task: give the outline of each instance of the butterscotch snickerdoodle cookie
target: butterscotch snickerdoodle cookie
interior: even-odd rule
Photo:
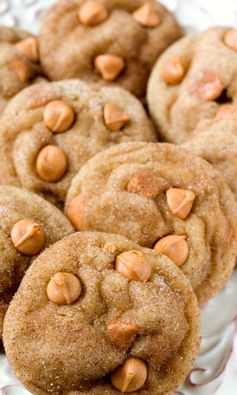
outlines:
[[[118,143],[136,140],[149,141],[156,141],[156,136],[150,121],[139,101],[128,92],[120,88],[94,88],[78,80],[70,80],[61,82],[38,84],[23,91],[12,100],[1,119],[0,132],[0,183],[21,186],[40,194],[59,206],[63,204],[68,188],[73,177],[86,161],[100,151]]]
[[[180,143],[187,139],[198,126],[199,122],[205,119],[213,120],[227,103],[237,103],[237,30],[225,28],[212,28],[212,29],[185,37],[170,47],[160,58],[154,68],[148,86],[148,102],[151,115],[163,139],[170,142]]]
[[[61,0],[49,10],[43,20],[40,35],[40,51],[43,68],[48,77],[53,80],[58,80],[70,78],[79,78],[89,82],[95,82],[102,85],[115,83],[141,97],[145,95],[147,80],[152,67],[159,55],[171,44],[183,35],[183,31],[174,18],[166,9],[154,0],[135,0],[131,1],[123,0]]]
[[[81,232],[68,237],[55,244],[37,258],[27,272],[16,295],[9,308],[4,325],[4,345],[11,365],[16,375],[33,394],[42,395],[50,394],[97,395],[118,395],[122,393],[129,393],[143,395],[169,395],[183,381],[191,368],[199,348],[199,313],[198,304],[189,282],[172,261],[121,236],[102,233]]]
[[[11,28],[0,26],[0,50],[1,54],[0,61],[0,115],[10,99],[21,90],[31,84],[32,82],[40,73],[38,46],[38,40],[29,33],[20,30],[15,28]]]
[[[111,148],[97,155],[86,164],[74,179],[69,190],[66,207],[66,213],[77,230],[95,230],[121,234],[126,236],[144,246],[154,247],[157,252],[169,256],[183,271],[190,280],[200,302],[203,303],[224,286],[231,274],[236,261],[237,247],[236,199],[218,172],[204,160],[181,148],[169,144],[139,143],[128,143]]]
[[[3,319],[9,303],[18,287],[26,270],[29,266],[34,258],[46,247],[74,231],[64,215],[55,207],[40,197],[30,192],[17,188],[9,186],[0,186],[0,339],[2,334]]]

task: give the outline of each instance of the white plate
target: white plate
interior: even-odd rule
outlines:
[[[208,304],[202,311],[202,341],[201,352],[193,370],[182,387],[177,391],[175,395],[237,395],[237,271],[223,291],[212,300]],[[175,12],[177,17],[183,25],[191,31],[200,30],[216,25],[237,27],[237,0],[159,0],[171,10]],[[39,22],[45,8],[54,3],[54,0],[0,0],[0,23],[10,26],[18,25],[33,32],[38,32]],[[20,384],[13,375],[4,354],[0,354],[0,395],[30,395]]]

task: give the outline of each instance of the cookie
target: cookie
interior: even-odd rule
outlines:
[[[192,137],[186,143],[182,144],[182,147],[193,152],[196,155],[200,156],[206,160],[214,166],[218,170],[223,174],[225,180],[228,184],[230,188],[237,197],[237,133],[236,135],[230,132],[228,129],[224,130],[216,128],[217,127],[213,125],[211,129],[204,130],[193,134]]]
[[[30,34],[15,28],[4,27],[0,27],[0,49],[1,53],[0,64],[0,114],[2,113],[10,99],[24,88],[28,86],[40,73],[38,46],[38,40]]]
[[[212,29],[185,37],[170,47],[160,58],[155,66],[150,78],[148,86],[148,102],[151,115],[163,139],[168,142],[181,143],[187,139],[198,126],[199,122],[205,119],[213,120],[224,105],[237,102],[237,30],[225,28],[212,28]]]
[[[30,87],[19,94],[9,105],[2,118],[0,128],[0,183],[20,186],[40,194],[60,207],[64,204],[65,197],[72,178],[86,161],[100,151],[118,143],[136,140],[151,141],[156,141],[156,136],[150,121],[139,101],[128,92],[120,88],[94,88],[78,80],[40,84]]]
[[[98,154],[85,165],[74,179],[69,190],[66,205],[66,214],[77,230],[95,230],[121,234],[142,245],[150,248],[154,247],[156,252],[169,256],[181,269],[190,280],[201,304],[206,301],[224,286],[231,274],[236,261],[237,247],[237,227],[236,216],[237,208],[235,198],[219,173],[210,164],[182,148],[167,144],[141,143],[137,142],[119,145]]]
[[[81,232],[68,237],[55,244],[37,258],[27,272],[16,295],[9,308],[4,325],[4,346],[11,365],[17,377],[32,393],[37,394],[111,395],[127,393],[146,395],[168,395],[184,380],[191,368],[199,348],[199,310],[197,301],[189,282],[178,268],[166,257],[157,255],[154,251],[139,246],[135,243],[121,236],[103,233]]]
[[[95,82],[101,85],[110,84],[116,84],[130,91],[138,97],[144,97],[146,89],[147,80],[152,67],[159,55],[171,44],[183,35],[183,31],[174,18],[166,9],[154,0],[135,0],[131,1],[123,0],[61,0],[49,10],[43,20],[39,39],[41,60],[46,75],[52,80],[57,80],[73,78],[79,78],[89,82]]]
[[[27,268],[28,268],[34,258],[46,247],[74,231],[64,215],[55,207],[40,197],[30,192],[17,188],[9,186],[0,186],[0,285],[0,339],[2,336],[2,329],[4,316],[9,304],[21,281]]]

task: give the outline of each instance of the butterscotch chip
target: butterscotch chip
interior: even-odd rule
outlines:
[[[117,256],[115,266],[116,270],[121,274],[130,280],[135,280],[145,282],[149,280],[151,273],[151,267],[149,263],[141,252],[137,251],[127,251]]]
[[[185,33],[170,12],[155,0],[118,0],[113,1],[109,0],[74,0],[68,7],[68,0],[60,0],[46,12],[42,25],[39,39],[41,60],[45,72],[50,80],[78,79],[104,86],[114,82],[140,98],[145,96],[148,77],[156,60],[165,49]],[[67,53],[65,58],[65,48]]]
[[[36,161],[36,170],[40,178],[45,181],[50,182],[56,182],[62,179],[67,169],[67,159],[65,154],[63,150],[56,146],[52,145],[48,145],[41,150],[38,155]]]
[[[97,153],[113,145],[126,141],[157,141],[156,134],[146,113],[141,103],[127,91],[117,87],[105,87],[90,85],[78,80],[72,80],[59,82],[45,83],[28,88],[15,97],[8,107],[0,123],[0,184],[20,185],[24,188],[34,191],[49,200],[63,210],[67,192],[72,179],[88,160]],[[104,111],[108,103],[112,103],[116,108],[117,113],[106,113],[106,119],[111,128],[123,127],[120,123],[124,123],[124,131],[120,133],[111,133],[105,123]],[[127,114],[132,114],[131,122],[127,121]],[[51,146],[41,152],[42,147]],[[37,159],[39,167],[36,172],[36,165]],[[124,109],[121,115],[118,108]]]
[[[114,254],[116,250],[116,247],[111,243],[106,243],[105,246],[105,248],[109,253]]]
[[[72,125],[74,123],[75,117],[74,109],[67,102],[60,100],[54,100],[47,104],[44,111],[44,121],[47,127],[54,133],[61,133],[67,131]]]
[[[96,57],[95,62],[95,66],[102,76],[105,81],[111,82],[117,79],[125,67],[125,63],[123,59],[119,56],[107,54],[103,55],[100,55]]]
[[[11,231],[11,238],[14,245],[17,250],[23,254],[28,255],[36,255],[41,251],[44,246],[46,241],[44,232],[40,224],[30,219],[24,219],[17,222],[13,227]]]
[[[204,75],[203,79],[198,82],[197,91],[198,94],[200,99],[203,100],[208,101],[217,99],[221,94],[224,88],[224,87],[218,75],[214,73],[210,72],[208,72]]]
[[[159,253],[168,257],[179,266],[182,266],[186,261],[188,257],[189,253],[189,248],[188,244],[186,240],[186,236],[182,235],[183,236],[174,235],[170,235],[164,237],[158,241],[155,245],[154,250]]]
[[[160,23],[160,17],[157,11],[151,2],[147,2],[136,10],[132,14],[135,20],[143,26],[152,28],[157,27]]]
[[[83,222],[85,207],[85,199],[83,195],[79,195],[75,197],[67,204],[65,211],[68,218],[71,222],[77,231],[78,230],[83,230]]]
[[[178,188],[170,188],[166,193],[167,199],[167,203],[169,207],[169,208],[173,214],[181,219],[186,219],[190,213],[192,209],[196,194],[192,191]]]
[[[37,63],[39,59],[39,52],[38,45],[38,41],[37,39],[33,37],[29,37],[15,44],[16,48],[27,57],[30,61],[35,62]]]
[[[140,359],[136,358],[128,358],[122,366],[118,367],[111,375],[111,380],[114,387],[122,392],[132,392],[140,390],[146,382],[148,373],[146,363]]]
[[[172,261],[119,235],[96,232],[78,232],[60,240],[37,257],[27,272],[22,283],[7,312],[4,324],[4,343],[7,355],[12,368],[24,386],[33,394],[38,391],[62,394],[70,393],[94,395],[125,393],[142,394],[147,392],[157,395],[172,394],[184,380],[191,368],[198,353],[200,338],[199,306],[189,281]],[[133,280],[128,281],[115,270],[114,259],[103,246],[112,243],[119,252],[137,251],[151,264],[153,275],[148,282]]]
[[[227,32],[226,33],[224,37],[224,41],[225,45],[235,51],[237,51],[237,30],[235,29],[233,29]]]
[[[0,238],[1,242],[0,255],[1,266],[0,287],[0,339],[2,339],[3,323],[5,314],[8,308],[9,304],[22,280],[26,271],[38,254],[55,242],[72,233],[73,229],[66,217],[54,206],[35,194],[27,191],[25,189],[8,186],[0,186]]]
[[[186,73],[186,69],[184,63],[184,62],[181,58],[177,57],[173,57],[163,64],[161,68],[161,77],[167,84],[174,85],[179,84],[183,79]]]
[[[198,32],[187,36],[168,48],[164,54],[159,57],[150,77],[147,90],[147,101],[150,114],[153,121],[163,141],[178,144],[183,143],[189,139],[194,132],[205,128],[205,122],[209,122],[216,121],[216,115],[227,105],[236,105],[237,101],[236,87],[237,85],[237,59],[236,52],[237,48],[237,30],[232,30],[222,27],[215,27],[202,32]],[[185,74],[181,81],[172,87],[164,82],[161,71],[166,63],[173,58],[185,59]],[[234,51],[224,42],[228,36],[232,37],[230,41],[230,45],[236,46]],[[182,75],[181,67],[178,69]]]
[[[122,129],[126,123],[130,121],[130,118],[122,108],[113,103],[107,103],[104,107],[103,111],[104,119],[106,126],[112,131],[118,131]]]
[[[30,71],[26,63],[19,59],[14,59],[9,63],[9,67],[16,75],[20,82],[25,83],[29,81],[30,75]]]
[[[1,77],[0,80],[0,116],[10,100],[24,88],[39,81],[38,78],[42,74],[40,65],[35,62],[35,54],[33,41],[36,40],[31,34],[20,30],[21,29],[0,26],[0,51],[1,55],[0,72]]]
[[[213,168],[210,164],[182,147],[169,144],[131,142],[112,147],[98,154],[87,162],[72,181],[67,198],[68,204],[75,195],[83,193],[86,198],[86,213],[83,218],[83,231],[98,231],[121,234],[148,248],[153,248],[156,243],[161,252],[166,254],[179,266],[190,281],[200,302],[204,303],[224,286],[232,271],[235,264],[237,252],[237,230],[236,215],[237,209],[235,197],[225,182],[220,173]],[[226,171],[230,184],[236,185],[236,148],[222,144],[220,154],[216,160],[220,167],[226,167]],[[128,252],[129,260],[122,257],[120,269],[123,277],[131,278],[136,267],[136,258]],[[227,234],[229,226],[233,227],[234,235],[230,243],[226,245]],[[204,154],[211,144],[208,142],[203,144]],[[231,157],[232,164],[227,164],[226,160],[227,156]],[[214,149],[217,155],[219,143],[217,142]],[[212,138],[215,142],[215,130]],[[117,250],[117,259],[121,256]],[[155,275],[153,271],[149,280]]]
[[[87,1],[79,7],[79,18],[80,20],[84,25],[93,26],[97,25],[105,21],[108,17],[108,12],[104,5],[98,1],[90,0]]]
[[[70,273],[58,272],[51,279],[48,284],[47,289],[47,293],[49,300],[56,304],[62,305],[74,303],[79,297],[81,293],[81,285],[79,279],[74,275]]]
[[[130,179],[128,184],[127,187],[127,191],[131,193],[135,193],[144,196],[148,198],[155,199],[159,192],[159,187],[153,175],[148,171],[143,171],[136,174]]]
[[[107,335],[110,341],[119,348],[126,349],[127,349],[131,346],[134,341],[136,336],[138,333],[138,325],[132,323],[126,322],[124,322],[118,319],[119,320],[114,320],[107,323],[107,328],[106,326],[107,334]]]

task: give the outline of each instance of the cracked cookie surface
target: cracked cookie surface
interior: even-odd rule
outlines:
[[[32,393],[42,395],[52,393],[56,394],[95,395],[116,395],[122,392],[145,395],[168,395],[182,382],[189,371],[197,354],[199,346],[199,310],[197,301],[189,282],[178,268],[166,257],[157,255],[151,250],[143,248],[121,236],[102,233],[82,232],[70,236],[53,245],[36,259],[28,271],[8,311],[4,325],[4,344],[9,361],[17,376]],[[141,280],[139,272],[136,281],[128,277],[123,268],[133,262],[133,276],[142,260],[150,269],[148,278]],[[80,281],[81,289],[76,290],[74,303],[72,297],[73,286],[69,279],[73,279],[73,285]],[[125,362],[130,364],[133,379],[127,379]],[[68,297],[66,302],[59,298],[60,294]],[[118,264],[121,260],[125,264],[122,269]],[[136,366],[141,374],[136,377]],[[52,300],[53,295],[58,297]]]
[[[78,80],[69,80],[67,81],[41,84],[28,88],[14,98],[2,117],[0,129],[0,183],[21,186],[34,192],[38,193],[58,206],[62,207],[68,188],[73,177],[85,162],[98,152],[104,149],[119,143],[137,140],[146,141],[156,141],[156,135],[150,122],[140,102],[128,92],[120,88],[105,87],[98,89]]]
[[[73,233],[73,229],[65,216],[55,207],[37,195],[22,189],[9,186],[0,186],[0,338],[2,334],[2,328],[4,316],[10,302],[32,260],[45,248],[67,235]]]
[[[77,230],[95,230],[121,234],[147,247],[154,247],[157,252],[169,256],[183,271],[191,281],[193,287],[201,303],[206,301],[224,286],[231,274],[236,261],[237,226],[235,218],[236,214],[236,199],[218,172],[208,163],[184,149],[169,144],[139,143],[120,144],[97,155],[88,162],[73,180],[68,193],[65,211]]]
[[[47,12],[42,25],[40,35],[40,51],[44,72],[53,80],[72,78],[78,78],[83,79],[87,82],[95,82],[101,85],[114,83],[130,91],[139,97],[144,97],[148,77],[152,67],[158,56],[171,44],[183,35],[183,31],[174,18],[165,8],[155,1],[137,0],[130,1],[124,0],[107,0],[95,1],[73,0],[61,0]]]
[[[18,29],[0,26],[0,48],[1,52],[0,67],[0,114],[2,113],[11,98],[23,89],[32,83],[40,75],[41,69],[39,64],[38,45],[37,39],[31,34]]]
[[[187,139],[198,126],[199,123],[204,119],[214,120],[216,116],[223,106],[237,101],[236,89],[237,83],[237,57],[236,30],[225,28],[213,28],[200,33],[195,33],[180,40],[165,51],[156,64],[151,75],[148,86],[148,93],[147,97],[149,106],[150,113],[162,138],[167,142],[181,143]]]
[[[237,198],[237,134],[232,133],[230,129],[224,127],[224,128],[218,126],[218,124],[213,123],[206,129],[200,130],[193,134],[191,138],[186,143],[182,144],[182,147],[193,152],[194,154],[199,156],[211,163],[216,169],[222,173],[226,182]]]

